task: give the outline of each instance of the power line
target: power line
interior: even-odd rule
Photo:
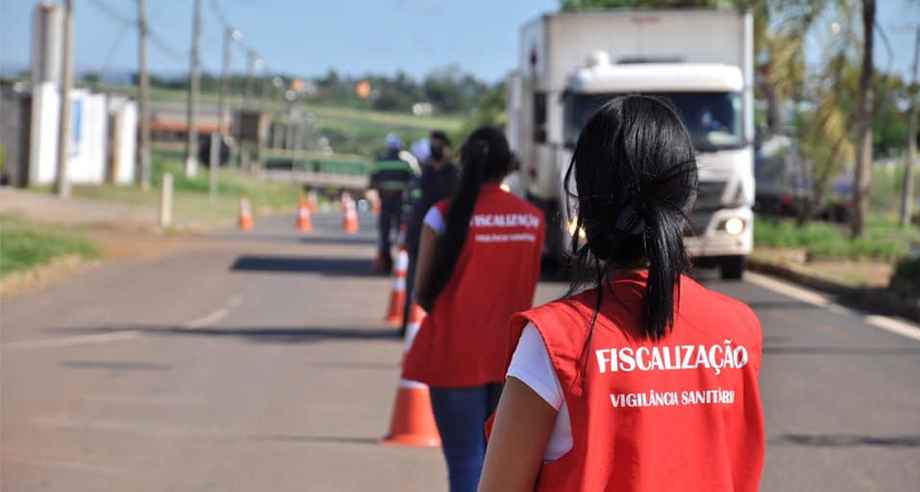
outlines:
[[[189,52],[181,50],[169,45],[159,33],[151,27],[148,22],[148,32],[149,38],[153,46],[162,54],[173,61],[182,62],[187,58]],[[98,10],[116,22],[123,24],[126,28],[137,29],[137,19],[124,15],[103,0],[89,0]],[[111,48],[108,57],[110,58],[116,49],[118,42]],[[118,36],[119,41],[124,36],[124,32]],[[105,64],[108,65],[109,59]]]
[[[228,20],[223,10],[219,0],[211,0],[209,3],[209,7],[217,21],[224,28],[231,28],[230,22]]]
[[[123,39],[131,30],[129,25],[124,25],[109,50],[106,56],[104,63],[99,71],[103,76],[108,70],[115,54],[122,45]]]
[[[174,61],[185,62],[188,55],[188,51],[181,50],[168,45],[159,34],[148,27],[149,38],[153,46],[159,50],[163,54]]]
[[[126,25],[133,26],[137,23],[136,19],[123,15],[102,0],[90,0],[90,3],[94,5],[98,10],[104,13],[111,18]]]

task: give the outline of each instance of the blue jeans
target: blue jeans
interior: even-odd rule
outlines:
[[[501,384],[488,384],[483,386],[454,388],[430,388],[432,408],[442,442],[442,447],[447,464],[449,476],[450,492],[475,492],[478,486],[486,449],[484,430],[485,422],[495,409],[501,390]]]

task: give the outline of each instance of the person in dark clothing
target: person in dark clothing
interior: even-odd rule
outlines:
[[[430,157],[422,168],[422,174],[418,185],[420,194],[413,204],[408,220],[406,242],[410,260],[407,276],[406,297],[401,333],[405,331],[413,296],[415,271],[419,247],[419,240],[425,213],[436,203],[452,195],[459,184],[459,168],[451,161],[450,148],[451,142],[445,132],[438,130],[433,130],[429,136]]]
[[[388,272],[392,271],[393,261],[391,250],[391,233],[393,229],[399,230],[402,217],[402,209],[405,195],[414,176],[413,168],[399,156],[403,144],[397,135],[389,134],[386,141],[387,149],[375,163],[370,179],[370,185],[380,196],[381,208],[378,223],[379,238],[378,243],[378,254],[374,269],[379,272]]]

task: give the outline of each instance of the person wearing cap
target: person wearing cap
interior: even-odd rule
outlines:
[[[393,261],[391,249],[391,234],[394,229],[398,231],[400,227],[403,203],[410,183],[414,176],[412,165],[400,158],[400,153],[403,148],[402,140],[396,135],[391,133],[386,136],[386,149],[374,164],[370,177],[370,188],[374,190],[379,194],[381,206],[378,222],[378,255],[375,264],[375,269],[379,272],[391,272],[393,265]]]

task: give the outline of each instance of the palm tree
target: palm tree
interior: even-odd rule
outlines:
[[[849,81],[849,62],[844,52],[838,52],[817,76],[818,81],[817,86],[812,95],[816,103],[814,112],[804,117],[804,121],[800,122],[798,135],[801,153],[807,164],[812,183],[812,196],[800,212],[798,223],[802,225],[811,219],[817,207],[822,205],[832,182],[833,178],[839,174],[847,163],[852,162],[855,154],[855,148],[850,138],[849,123],[843,103],[850,95],[852,85]]]

